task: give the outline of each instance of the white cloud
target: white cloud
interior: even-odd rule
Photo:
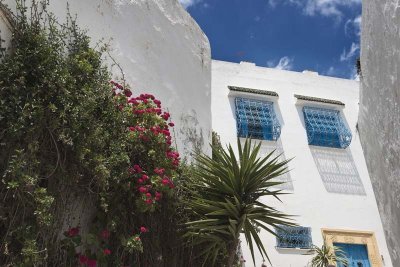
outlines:
[[[326,71],[326,75],[330,76],[334,76],[336,72],[335,68],[332,66]]]
[[[353,24],[355,29],[356,34],[359,36],[361,35],[361,21],[362,23],[361,19],[362,21],[361,15],[360,15],[353,20]]]
[[[278,69],[283,70],[291,70],[293,67],[293,62],[294,62],[293,58],[287,57],[289,56],[285,56],[281,58],[277,64],[276,65],[276,61],[272,60],[267,61],[267,66],[269,67]]]
[[[200,0],[179,0],[179,1],[185,9],[186,8],[187,8],[196,4],[202,1]]]
[[[357,5],[361,5],[361,0],[268,0],[268,3],[271,7],[275,7],[278,3],[295,5],[302,9],[303,13],[309,16],[320,15],[330,17],[334,17],[339,20],[342,18],[343,14],[341,10],[342,9],[347,7],[351,7]]]
[[[344,30],[346,35],[350,35],[352,33],[356,35],[356,36],[360,36],[361,34],[361,14],[353,19],[348,19],[345,24],[344,26]]]
[[[268,3],[271,8],[275,8],[277,4],[277,1],[279,0],[268,0]]]
[[[354,57],[359,49],[359,44],[353,42],[348,52],[347,53],[345,48],[340,56],[340,61],[347,61]]]

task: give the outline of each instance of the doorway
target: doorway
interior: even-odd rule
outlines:
[[[348,262],[348,265],[346,266],[340,263],[338,263],[337,267],[371,267],[368,256],[368,250],[366,245],[362,244],[354,244],[338,243],[334,243],[334,247],[335,246],[342,250],[347,258]]]

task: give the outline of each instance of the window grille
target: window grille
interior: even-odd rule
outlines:
[[[281,131],[281,127],[274,110],[272,102],[241,98],[236,98],[235,101],[236,111],[237,131],[238,137],[247,137],[257,139],[267,140],[271,140],[275,141],[279,138]]]
[[[296,248],[307,249],[312,247],[311,227],[303,227],[283,226],[279,226],[279,228],[276,228],[277,239],[277,248]]]
[[[310,107],[303,107],[303,111],[309,145],[314,145],[319,146],[339,148],[345,148],[349,146],[351,142],[352,138],[352,134],[343,121],[340,115],[340,111],[327,109]]]

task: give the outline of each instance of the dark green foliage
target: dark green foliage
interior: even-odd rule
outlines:
[[[238,157],[229,145],[226,150],[218,146],[214,148],[212,158],[203,154],[198,157],[198,165],[194,172],[197,183],[193,186],[195,190],[189,204],[200,219],[187,223],[188,229],[186,236],[196,245],[206,245],[200,256],[204,256],[204,266],[216,265],[216,261],[225,261],[227,266],[231,267],[234,263],[239,240],[239,235],[243,233],[249,246],[254,260],[254,243],[262,255],[269,258],[258,233],[258,228],[262,229],[274,234],[274,227],[281,225],[295,225],[290,220],[289,216],[260,201],[264,197],[277,197],[283,193],[270,187],[282,183],[272,180],[287,171],[287,160],[280,162],[277,157],[272,157],[272,152],[265,157],[259,158],[260,144],[253,146],[250,140],[246,140],[243,147],[238,139]]]
[[[2,239],[0,262],[15,265],[50,263],[58,257],[63,257],[58,249],[58,236],[63,226],[63,222],[59,221],[61,209],[65,204],[60,196],[65,197],[75,190],[74,194],[95,194],[107,187],[111,177],[120,177],[129,164],[128,154],[121,145],[122,115],[113,104],[108,70],[102,65],[101,53],[91,48],[89,39],[70,19],[65,25],[59,25],[55,19],[44,11],[33,10],[32,17],[23,3],[19,2],[19,13],[14,16],[14,27],[11,51],[1,58],[0,73],[0,172],[2,176],[0,187],[1,204],[0,209],[0,231]]]
[[[0,199],[0,264],[8,266],[78,266],[77,252],[97,261],[98,266],[116,266],[130,264],[137,266],[187,266],[196,265],[191,247],[183,245],[181,235],[185,222],[193,215],[183,207],[183,199],[187,198],[185,188],[192,186],[187,174],[191,168],[176,170],[170,159],[165,156],[167,151],[173,151],[165,142],[165,136],[152,136],[146,141],[141,140],[136,132],[129,131],[128,127],[139,125],[148,129],[153,126],[161,126],[166,129],[167,122],[158,115],[135,116],[124,95],[114,97],[110,83],[110,74],[104,65],[102,56],[103,48],[93,49],[88,36],[68,17],[66,24],[59,24],[55,18],[45,10],[46,4],[32,2],[34,8],[28,11],[23,1],[18,1],[18,14],[13,14],[14,27],[11,50],[0,57]],[[155,167],[163,168],[176,185],[176,190],[171,192],[165,189],[161,201],[143,209],[143,196],[138,193],[134,178],[127,170],[134,164],[140,164],[154,183],[159,183],[161,179],[152,173]],[[143,224],[151,230],[144,234],[138,247],[143,246],[143,253],[129,249],[129,242]],[[62,233],[72,227],[80,227],[78,234]],[[106,228],[110,233],[110,237],[101,239],[100,234]],[[103,249],[111,249],[111,255],[104,255]],[[158,184],[153,187],[162,189],[162,185]]]
[[[326,243],[325,239],[324,242],[322,246],[321,247],[315,246],[310,250],[310,254],[314,254],[314,256],[311,261],[311,267],[328,267],[332,265],[333,264],[341,263],[342,265],[347,266],[348,265],[348,261],[346,257],[345,252],[338,247],[334,246],[330,246]]]

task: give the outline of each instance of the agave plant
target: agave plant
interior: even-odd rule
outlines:
[[[345,252],[338,247],[333,245],[331,246],[327,245],[326,241],[324,240],[323,246],[319,247],[314,245],[310,252],[310,253],[315,254],[311,261],[311,267],[327,267],[332,266],[329,264],[339,264],[345,266],[349,265],[346,257]]]
[[[248,138],[243,145],[238,139],[238,158],[230,144],[225,151],[220,147],[213,147],[213,158],[206,155],[198,155],[196,169],[194,173],[197,182],[193,196],[189,204],[192,209],[201,219],[187,223],[188,232],[186,234],[194,243],[206,247],[203,251],[204,263],[215,264],[216,260],[225,262],[227,266],[232,267],[235,260],[240,234],[243,233],[252,255],[254,265],[255,264],[254,253],[255,245],[263,257],[269,260],[266,250],[260,238],[258,229],[263,229],[275,235],[274,228],[283,225],[296,225],[292,222],[291,217],[262,202],[261,197],[271,196],[279,199],[279,195],[284,193],[279,190],[275,190],[271,188],[282,183],[272,180],[286,172],[288,160],[280,161],[279,156],[273,157],[273,152],[260,159],[259,154],[261,144],[253,145]]]

